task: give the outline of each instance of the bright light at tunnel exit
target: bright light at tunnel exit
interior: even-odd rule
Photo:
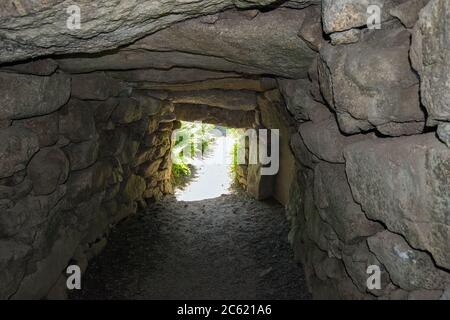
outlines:
[[[230,166],[233,161],[233,147],[236,139],[229,135],[225,135],[216,138],[214,143],[209,146],[209,152],[202,157],[196,157],[189,162],[196,168],[196,177],[184,188],[175,188],[175,195],[178,201],[196,201],[218,197],[224,194],[230,194],[233,181],[233,177],[230,168]]]

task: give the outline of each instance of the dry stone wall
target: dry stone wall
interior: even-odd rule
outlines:
[[[446,115],[450,90],[448,83],[448,28],[449,0],[417,1],[378,1],[383,10],[381,29],[369,29],[366,25],[366,1],[324,1],[322,3],[322,17],[324,32],[330,40],[322,42],[317,62],[312,64],[308,80],[279,80],[280,89],[283,94],[287,108],[298,123],[298,130],[291,138],[291,146],[297,162],[297,176],[291,189],[287,214],[292,226],[289,238],[297,258],[305,267],[309,285],[314,298],[351,299],[447,299],[450,288],[450,153],[447,130],[449,119]],[[368,272],[368,266],[378,266],[381,272],[381,289],[367,287],[367,280],[373,272]]]
[[[55,297],[64,293],[65,281],[65,269],[69,263],[79,265],[84,272],[89,259],[98,254],[105,244],[110,228],[123,219],[136,212],[137,208],[146,206],[146,201],[160,199],[163,194],[172,192],[170,180],[171,167],[170,160],[171,134],[175,119],[172,105],[133,90],[102,72],[78,75],[69,75],[52,69],[48,63],[39,62],[39,68],[44,71],[31,75],[26,75],[8,70],[0,72],[0,88],[5,98],[0,113],[2,121],[0,155],[0,270],[0,298],[30,298]]]

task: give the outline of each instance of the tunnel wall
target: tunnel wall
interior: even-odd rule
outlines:
[[[295,130],[296,124],[290,116],[286,109],[285,104],[279,90],[275,89],[263,93],[258,96],[258,105],[260,113],[260,121],[264,128],[273,129],[277,129],[279,134],[279,169],[275,177],[273,177],[271,182],[272,186],[272,195],[277,201],[286,206],[289,201],[289,194],[294,175],[291,173],[295,171],[295,160],[290,145],[290,136]],[[267,177],[266,179],[272,179]]]
[[[65,291],[65,270],[68,264],[78,264],[84,272],[89,260],[101,251],[106,243],[109,230],[117,223],[146,205],[146,200],[158,200],[163,194],[172,192],[170,181],[170,156],[171,134],[175,119],[172,105],[133,91],[121,82],[108,77],[103,73],[71,76],[54,70],[51,62],[39,61],[28,66],[25,70],[33,70],[34,75],[0,71],[0,86],[5,99],[0,115],[2,119],[0,131],[1,142],[0,151],[0,253],[0,298],[54,298],[63,296]]]
[[[350,4],[358,13],[349,20],[346,10],[339,10],[342,1],[323,1],[322,16],[324,31],[331,40],[321,42],[316,63],[311,66],[308,79],[293,80],[279,79],[279,86],[291,115],[297,120],[298,130],[291,136],[291,146],[296,158],[296,178],[291,189],[287,214],[292,227],[289,236],[297,260],[303,262],[309,287],[314,298],[331,299],[450,299],[450,153],[448,136],[444,133],[450,119],[448,112],[448,98],[445,102],[440,98],[448,96],[448,59],[449,47],[442,37],[448,37],[448,27],[445,32],[442,26],[448,19],[449,1],[419,1],[410,1],[388,12],[396,17],[383,16],[381,30],[362,28],[366,13],[359,9],[356,1]],[[369,266],[376,266],[380,269],[381,288],[368,288],[367,281],[374,272]],[[393,6],[392,2],[386,2],[384,6]]]
[[[230,73],[276,77],[284,103],[294,121],[290,144],[295,160],[295,169],[283,171],[289,181],[277,180],[282,185],[290,185],[287,215],[291,225],[289,237],[297,260],[304,264],[310,290],[315,298],[395,299],[450,298],[450,266],[450,132],[450,95],[449,0],[382,0],[381,29],[367,29],[367,0],[323,0],[308,2],[307,8],[280,8],[263,12],[234,10],[174,24],[153,20],[163,31],[150,34],[131,45],[103,55],[57,59],[61,69],[72,73],[111,69],[117,79],[140,82],[138,88],[167,89],[167,80],[183,87],[187,91],[207,91],[188,95],[178,92],[171,95],[180,103],[206,102],[217,108],[237,97],[251,109],[255,98],[267,89],[238,78],[231,85]],[[0,298],[45,297],[52,286],[62,280],[61,273],[70,260],[82,265],[103,246],[109,226],[135,210],[137,205],[145,206],[144,198],[157,199],[170,190],[168,182],[168,133],[175,125],[171,104],[148,96],[100,73],[72,76],[59,72],[54,60],[42,59],[29,64],[2,66],[0,77],[2,100],[0,113]],[[144,36],[144,31],[132,19],[111,34],[100,22],[97,30],[81,30],[89,39],[59,33],[59,23],[51,24],[41,14],[59,18],[52,7],[37,14],[0,18],[4,37],[2,64],[51,53],[74,53],[74,47],[64,45],[76,40],[78,50],[85,52],[109,49]],[[381,289],[369,289],[366,284],[368,266],[379,266],[381,273]],[[39,43],[36,34],[47,34],[52,43]],[[128,23],[138,26],[130,39]],[[201,86],[183,83],[201,80]],[[221,97],[218,88],[231,91]],[[94,44],[100,40],[115,40],[111,43]],[[242,176],[247,183],[248,171],[243,169]],[[256,180],[258,167],[250,172]],[[84,9],[95,11],[87,2]],[[37,23],[10,23],[23,20]]]

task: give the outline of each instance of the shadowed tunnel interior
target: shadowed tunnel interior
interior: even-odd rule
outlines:
[[[450,299],[450,41],[450,0],[378,0],[378,11],[365,1],[348,0],[156,1],[103,0],[77,3],[73,12],[67,12],[67,1],[55,0],[39,3],[16,0],[0,4],[0,299]],[[228,194],[204,200],[184,201],[175,197],[173,166],[174,135],[181,127],[181,121],[200,122],[258,133],[259,149],[272,150],[270,163],[253,161],[250,141],[242,148],[245,161],[234,168],[238,188]],[[80,269],[82,290],[67,290],[68,265]],[[272,174],[264,174],[277,158],[277,170]]]

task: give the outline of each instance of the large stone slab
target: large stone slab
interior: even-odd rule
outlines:
[[[37,135],[30,130],[22,127],[13,127],[15,126],[0,130],[0,178],[12,176],[16,172],[25,169],[26,165],[31,158],[39,149],[39,144]]]
[[[347,146],[360,141],[373,138],[373,134],[362,134],[347,136],[341,133],[334,118],[329,117],[328,119],[315,123],[310,121],[300,125],[298,130],[308,150],[320,159],[333,163],[344,163],[343,149]]]
[[[308,67],[315,54],[308,44],[297,35],[303,22],[311,12],[307,10],[292,10],[280,8],[272,11],[258,13],[255,17],[250,18],[241,12],[232,10],[221,13],[217,16],[217,20],[212,23],[205,23],[198,19],[188,20],[141,39],[131,46],[132,48],[162,51],[179,51],[225,58],[230,61],[248,66],[256,67],[268,74],[272,74],[292,78],[302,78],[306,77]]]
[[[31,250],[31,247],[11,240],[0,240],[0,268],[2,271],[0,274],[0,299],[7,299],[15,292],[23,277],[25,271],[22,264],[25,264]]]
[[[20,237],[20,239],[30,244],[34,243],[36,235],[34,231],[38,225],[45,223],[55,210],[58,211],[57,207],[66,192],[66,188],[64,184],[57,187],[56,191],[48,195],[38,196],[31,194],[21,199],[15,203],[15,205],[2,209],[0,216],[0,238],[5,238]],[[38,250],[46,249],[41,247],[34,247]]]
[[[57,73],[51,76],[47,77],[0,72],[0,91],[2,95],[2,103],[0,107],[0,120],[5,119],[19,119],[48,114],[55,111],[67,102],[70,96],[70,77],[62,73]]]
[[[56,147],[42,149],[32,158],[27,168],[27,173],[33,184],[33,190],[35,195],[48,195],[56,190],[57,186],[65,182],[68,176],[69,170],[69,161],[63,152]]]
[[[146,82],[142,83],[130,83],[130,85],[137,89],[161,90],[172,91],[190,91],[214,89],[233,90],[247,90],[261,92],[276,88],[277,85],[275,80],[271,78],[262,78],[258,79],[246,78],[227,78],[223,79],[211,79],[209,80],[190,83],[168,84],[164,83],[150,83]]]
[[[42,76],[46,76],[50,75],[55,72],[59,65],[52,59],[46,58],[48,59],[38,59],[30,61],[24,62],[20,62],[16,64],[10,64],[0,68],[2,69],[0,70],[11,71],[16,73],[27,74]]]
[[[402,237],[388,231],[383,231],[367,239],[370,250],[376,255],[379,260],[386,268],[393,282],[405,290],[427,289],[429,290],[445,288],[446,283],[450,282],[450,276],[446,273],[435,267],[431,258],[426,253],[412,249]]]
[[[67,22],[71,22],[71,15],[67,11],[72,2],[64,0],[56,0],[41,2],[20,0],[12,2],[8,1],[1,3],[0,18],[0,63],[21,60],[28,58],[57,53],[98,52],[118,47],[131,42],[180,21],[202,15],[212,14],[231,7],[247,8],[277,2],[273,0],[224,0],[179,1],[175,0],[162,1],[144,0],[133,1],[107,0],[77,2],[81,15],[81,29],[71,29],[67,28]],[[299,1],[306,4],[310,1]]]
[[[111,115],[111,120],[116,123],[123,124],[128,124],[140,120],[142,117],[142,109],[141,105],[137,99],[131,98],[120,98],[119,103],[114,110]]]
[[[342,255],[342,259],[347,272],[355,284],[362,293],[367,291],[376,296],[383,296],[389,288],[390,280],[389,274],[387,273],[386,269],[369,249],[366,240],[363,240],[354,245],[348,245],[343,248]],[[380,279],[381,289],[369,289],[367,286],[367,280],[370,275],[367,272],[369,266],[374,265],[379,267],[381,272]]]
[[[450,121],[450,31],[450,0],[431,0],[427,6],[421,11],[419,20],[415,27],[413,35],[410,55],[413,66],[419,72],[421,87],[421,97],[428,114],[427,123],[433,125],[440,121]]]
[[[121,89],[121,85],[120,81],[107,76],[102,71],[97,73],[83,74],[76,75],[72,75],[72,97],[75,98],[85,100],[105,100],[111,97],[115,96],[119,94]]]
[[[39,261],[35,262],[33,267],[35,271],[25,276],[20,284],[19,288],[12,297],[12,299],[38,299],[46,295],[51,288],[53,284],[57,281],[64,269],[68,264],[80,242],[80,234],[76,228],[68,228],[66,229],[60,230],[60,237],[51,245],[50,252],[45,258]]]
[[[234,90],[200,90],[202,91],[184,92],[173,92],[169,95],[169,99],[176,104],[192,104],[205,105],[232,110],[250,111],[255,109],[257,104],[256,94],[252,91]]]
[[[380,22],[383,22],[391,18],[388,11],[399,3],[405,2],[409,0],[322,0],[322,17],[324,32],[329,33],[348,30],[354,28],[358,28],[367,25],[368,19],[372,12],[368,14],[368,7],[371,5],[377,5],[380,9],[381,16]]]
[[[357,240],[358,238],[370,236],[384,228],[378,223],[367,219],[359,204],[355,203],[347,179],[345,172],[345,165],[341,164],[330,164],[322,162],[314,168],[314,200],[321,216],[334,230],[341,240],[347,243]]]
[[[59,121],[58,114],[59,113],[55,112],[50,114],[42,116],[34,117],[26,119],[14,121],[14,125],[21,126],[29,129],[37,134],[39,142],[40,147],[45,147],[53,145],[58,141],[59,125]]]
[[[112,77],[131,82],[156,82],[173,84],[180,83],[188,83],[213,79],[233,78],[239,77],[239,74],[235,73],[230,73],[190,68],[173,68],[169,70],[145,69],[125,71],[116,71],[107,73]]]
[[[412,247],[430,252],[438,266],[450,268],[450,150],[432,134],[426,134],[417,136],[388,139],[369,140],[348,146],[344,152],[347,174],[354,198],[362,207],[369,218],[383,222],[389,230],[403,235]]]
[[[322,104],[313,99],[310,93],[312,84],[309,80],[305,79],[294,80],[286,79],[278,79],[279,90],[283,96],[287,108],[296,121],[300,122],[308,120],[319,121],[328,118],[330,114],[329,110]]]
[[[59,112],[59,124],[60,134],[64,135],[69,140],[76,143],[93,139],[96,135],[96,130],[94,116],[94,109],[91,104],[88,103],[81,100],[71,99],[68,104],[63,107]]]
[[[358,43],[341,46],[323,45],[320,54],[319,73],[321,90],[328,104],[336,111],[339,127],[346,133],[350,134],[377,128],[382,134],[394,136],[420,133],[424,126],[425,116],[420,106],[419,91],[419,80],[411,68],[408,55],[410,42],[410,33],[397,22],[393,22],[381,30],[366,30],[362,32],[361,39]]]
[[[175,108],[175,112],[177,120],[194,122],[195,121],[202,121],[208,123],[224,126],[235,128],[251,128],[255,122],[255,112],[253,111],[227,110],[220,108],[202,105],[182,104],[177,104]]]
[[[207,70],[212,70],[243,73],[248,74],[260,74],[264,72],[258,68],[231,62],[223,58],[175,51],[167,51],[163,52],[144,50],[136,50],[126,47],[113,52],[107,52],[93,56],[86,56],[56,59],[61,69],[70,73],[85,73],[103,70],[122,70],[145,69],[151,69],[168,70],[177,67],[182,67]]]
[[[393,7],[389,12],[392,16],[396,17],[401,21],[404,26],[408,28],[412,28],[419,18],[419,14],[421,10],[430,0],[408,0],[402,3],[397,6]]]
[[[128,179],[122,186],[121,198],[125,203],[129,203],[134,201],[137,200],[142,199],[143,194],[146,189],[146,183],[144,179],[142,177],[132,174]]]
[[[67,146],[63,149],[69,159],[70,165],[71,170],[79,170],[84,169],[88,167],[94,163],[97,159],[99,151],[98,139],[94,139],[77,143],[72,143]]]

